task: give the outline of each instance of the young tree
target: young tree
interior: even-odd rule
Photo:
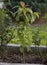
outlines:
[[[30,24],[32,24],[38,16],[39,19],[39,13],[37,12],[33,12],[30,8],[26,7],[25,3],[22,1],[18,2],[18,4],[17,4],[13,6],[13,5],[12,1],[9,1],[7,2],[8,4],[5,3],[6,8],[7,12],[7,14],[12,20],[12,24],[14,21],[17,31],[17,33],[19,37],[19,39],[21,43],[20,42],[21,46],[20,49],[23,54],[23,61],[24,59],[24,49],[26,46],[29,51],[30,46],[32,41],[30,37],[31,37],[30,34],[31,36],[31,31]],[[21,48],[22,48],[22,49],[21,50]],[[24,60],[24,62],[25,62],[25,61]]]

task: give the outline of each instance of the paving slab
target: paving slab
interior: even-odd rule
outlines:
[[[24,64],[12,63],[0,63],[0,65],[45,65],[43,64]]]

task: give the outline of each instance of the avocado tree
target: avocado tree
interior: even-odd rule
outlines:
[[[5,2],[6,11],[7,15],[11,18],[12,22],[13,24],[14,22],[17,32],[20,42],[21,45],[20,50],[23,54],[23,61],[24,59],[24,49],[26,46],[27,50],[29,50],[32,40],[31,39],[32,35],[31,37],[31,26],[30,25],[35,21],[38,16],[39,19],[39,13],[38,12],[34,12],[29,8],[27,7],[23,1],[21,1],[16,5],[13,6],[12,3],[13,2],[9,0],[6,5],[6,3]],[[23,62],[25,62],[24,60]]]

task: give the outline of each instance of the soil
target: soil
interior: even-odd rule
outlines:
[[[37,64],[40,63],[38,64],[44,63],[42,64],[47,64],[47,52],[46,55],[43,56],[44,51],[41,55],[37,52],[33,53],[35,52],[24,52],[24,57],[22,53],[18,52],[7,52],[6,54],[2,54],[6,56],[3,57],[0,52],[0,62],[15,63],[33,63]]]
[[[40,18],[36,20],[32,25],[39,25],[37,26],[47,24],[47,19]]]

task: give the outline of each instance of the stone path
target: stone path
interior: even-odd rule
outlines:
[[[22,64],[10,63],[0,63],[0,65],[45,65],[43,64]]]

